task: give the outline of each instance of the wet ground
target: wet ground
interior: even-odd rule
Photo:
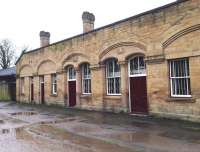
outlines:
[[[196,124],[182,121],[162,119],[147,117],[138,117],[125,114],[116,114],[95,112],[85,111],[55,107],[51,107],[32,105],[17,104],[5,102],[0,102],[0,152],[200,152],[200,124]]]

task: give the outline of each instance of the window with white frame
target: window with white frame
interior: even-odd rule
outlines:
[[[21,94],[24,94],[25,93],[25,89],[24,86],[25,88],[24,81],[24,77],[21,77],[20,80],[20,84],[21,88],[20,91],[21,89]]]
[[[189,60],[186,58],[182,59],[172,60],[169,61],[170,71],[170,78],[171,92],[171,96],[174,97],[191,97],[190,79],[189,66]]]
[[[53,95],[57,94],[57,74],[53,74],[51,75],[52,79],[52,88],[51,91],[52,89],[52,94],[55,94]]]
[[[107,83],[106,81],[107,85],[107,94],[110,95],[119,95],[120,93],[120,84],[121,86],[120,82],[121,84],[120,80],[121,82],[120,73],[120,65],[118,64],[116,59],[111,59],[107,61],[106,64],[106,77]]]
[[[76,79],[76,72],[73,66],[69,66],[71,67],[68,67],[68,81],[75,81]]]
[[[129,60],[129,75],[132,76],[137,76],[146,75],[146,68],[144,60],[144,57],[142,56],[138,56],[136,57],[135,57]]]
[[[81,66],[82,74],[82,93],[85,94],[91,94],[91,76],[90,65],[88,64],[84,64]]]

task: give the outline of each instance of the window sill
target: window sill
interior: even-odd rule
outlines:
[[[171,97],[167,98],[167,101],[170,102],[174,102],[187,103],[195,103],[196,101],[196,99],[192,97]]]
[[[107,95],[103,97],[105,98],[103,99],[112,100],[120,100],[121,99],[121,95]]]
[[[91,94],[81,94],[80,98],[91,98]]]
[[[59,95],[57,94],[52,94],[49,96],[53,97],[57,97]]]

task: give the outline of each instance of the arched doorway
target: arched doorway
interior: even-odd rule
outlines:
[[[129,79],[129,93],[130,105],[130,109],[132,113],[138,113],[147,114],[148,112],[147,92],[146,75],[146,67],[143,56],[136,56],[131,58],[130,58],[128,63]]]
[[[67,71],[68,75],[68,103],[69,107],[72,107],[76,105],[76,72],[73,66],[69,66]]]

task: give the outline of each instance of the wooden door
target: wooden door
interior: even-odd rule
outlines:
[[[134,113],[139,113],[146,114],[148,113],[148,109],[147,94],[146,80],[146,76],[141,76],[143,77],[130,77],[130,91],[131,107],[131,111]]]
[[[31,92],[30,90],[31,94],[31,102],[34,101],[34,85],[35,84],[31,83]]]
[[[45,99],[44,88],[44,83],[42,83],[40,84],[41,94],[41,104],[44,104],[45,103]]]
[[[69,99],[69,107],[72,107],[76,105],[76,81],[68,81],[68,85]]]

